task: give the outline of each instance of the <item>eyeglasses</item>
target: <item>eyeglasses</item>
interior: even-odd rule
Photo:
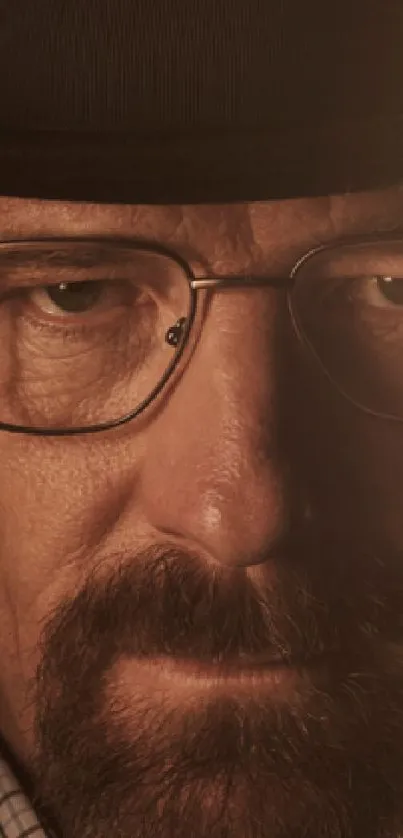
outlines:
[[[196,277],[190,266],[177,254],[157,245],[117,239],[44,239],[0,243],[0,430],[37,435],[70,435],[96,432],[119,426],[137,417],[159,396],[185,359],[200,309],[200,293],[227,288],[266,286],[286,289],[290,318],[297,335],[334,387],[359,408],[377,416],[403,422],[403,236],[354,238],[313,249],[299,260],[288,277]]]

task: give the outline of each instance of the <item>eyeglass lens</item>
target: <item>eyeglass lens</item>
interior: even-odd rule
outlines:
[[[403,419],[403,240],[384,240],[341,245],[322,249],[304,261],[296,272],[291,298],[291,307],[299,330],[335,384],[346,396],[367,410]]]
[[[15,425],[46,428],[77,428],[112,422],[135,410],[152,392],[167,371],[181,345],[181,327],[189,314],[191,299],[190,285],[183,269],[173,258],[152,251],[101,244],[59,242],[18,250],[18,246],[0,249],[0,421]]]

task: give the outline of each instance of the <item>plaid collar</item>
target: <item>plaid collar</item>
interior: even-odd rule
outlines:
[[[9,765],[0,755],[0,838],[27,838],[31,836],[35,838],[51,838],[43,830],[33,809]]]

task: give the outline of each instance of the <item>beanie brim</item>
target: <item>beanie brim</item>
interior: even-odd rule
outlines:
[[[384,119],[319,122],[305,126],[300,123],[274,123],[258,129],[233,132],[212,130],[207,134],[183,133],[147,136],[131,133],[3,132],[0,138],[0,195],[107,203],[158,204],[179,204],[244,202],[314,196],[378,189],[403,181],[403,116],[386,125]]]

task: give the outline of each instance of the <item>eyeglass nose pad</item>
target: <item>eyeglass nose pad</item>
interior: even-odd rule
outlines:
[[[187,322],[187,317],[182,317],[172,326],[168,329],[165,335],[165,340],[167,344],[171,346],[176,348],[179,344],[183,336],[185,330],[185,326]]]

